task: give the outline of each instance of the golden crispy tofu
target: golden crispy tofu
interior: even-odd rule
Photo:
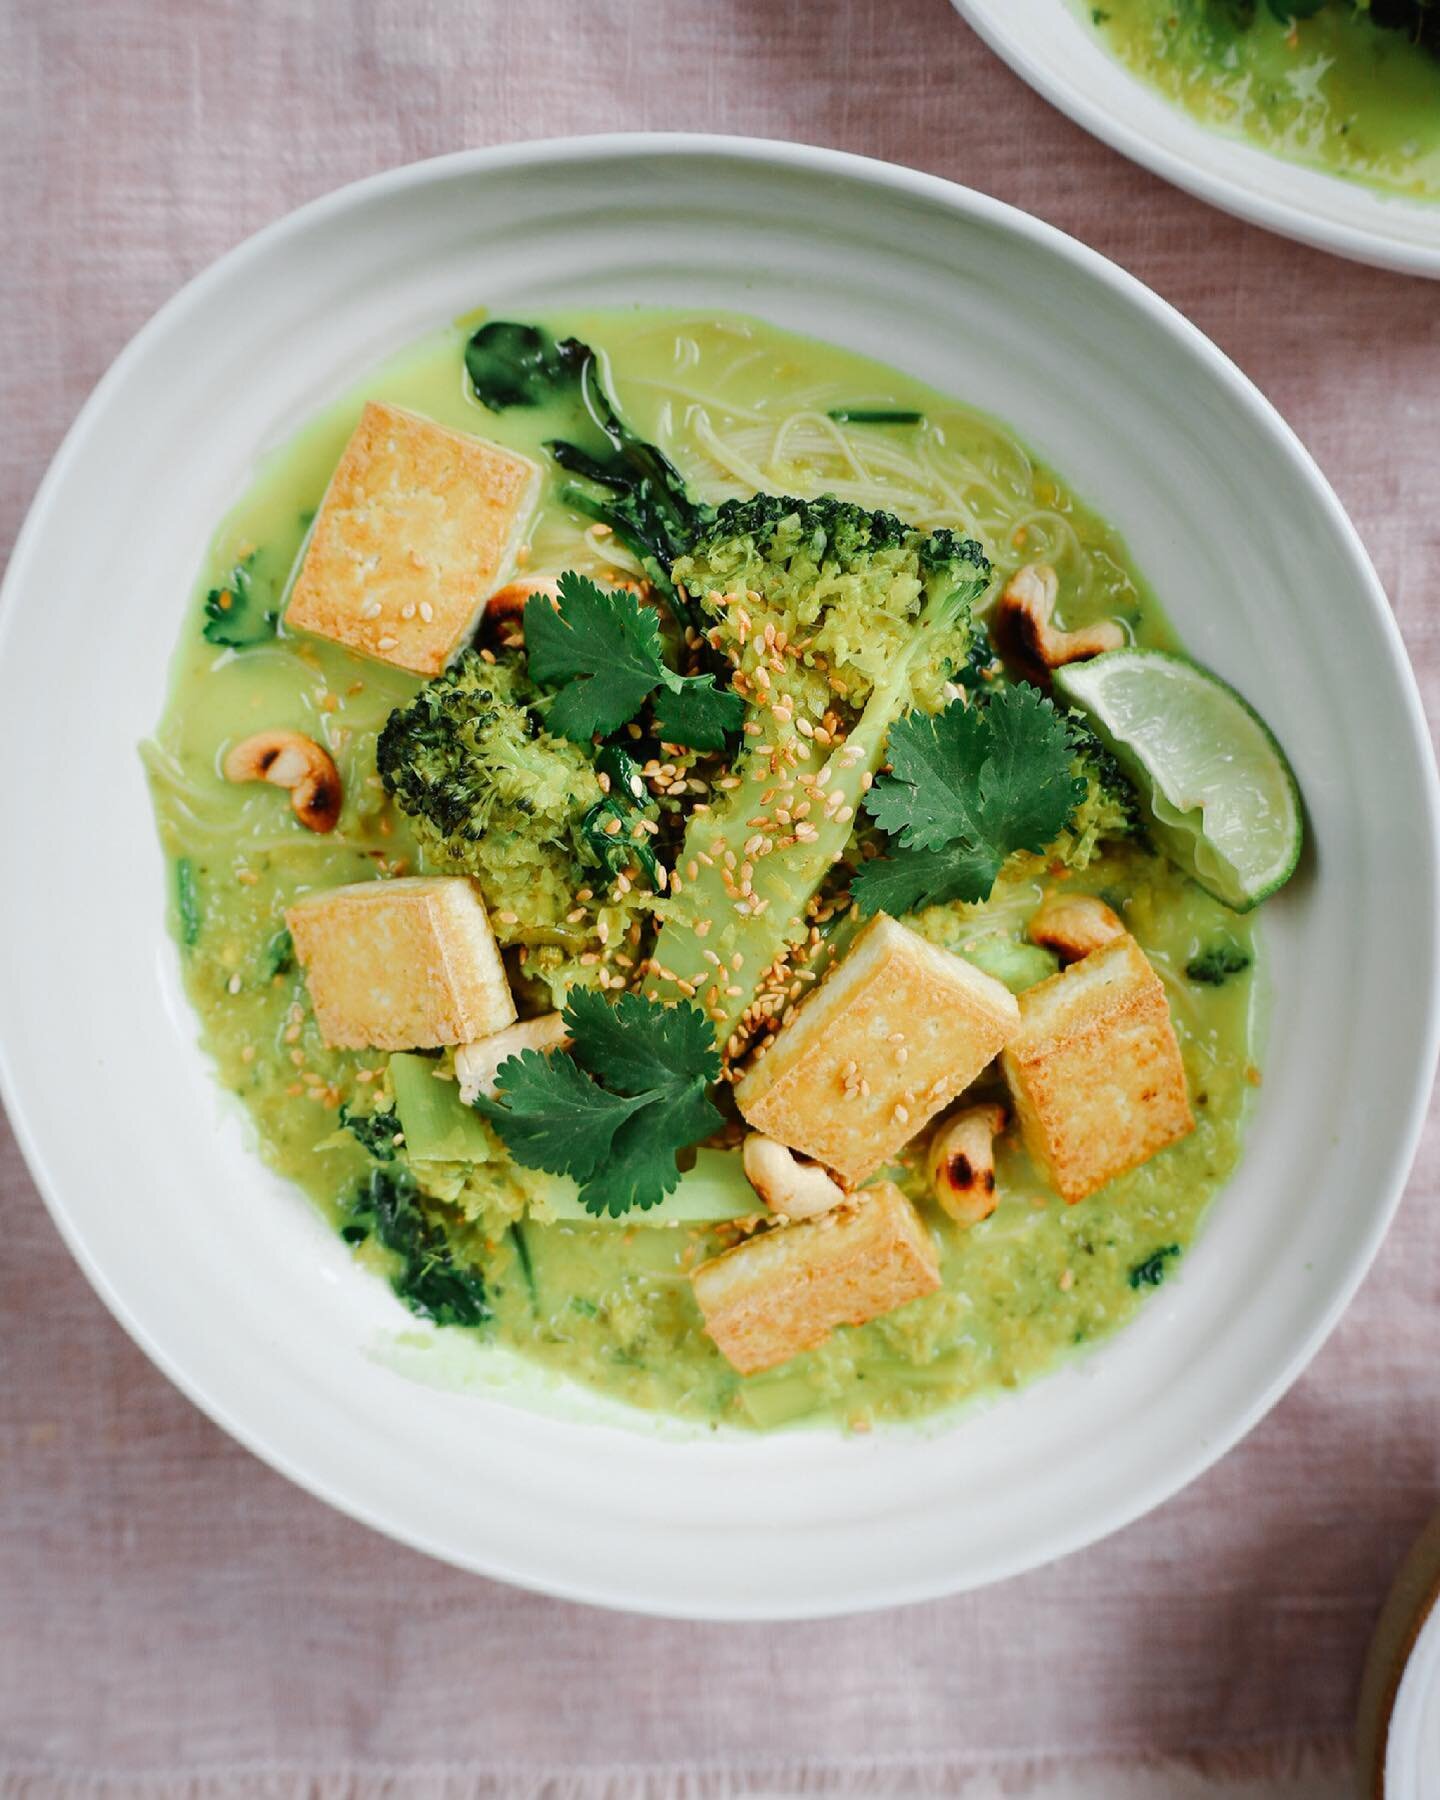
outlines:
[[[541,471],[531,459],[386,404],[368,403],[333,475],[293,584],[286,613],[287,627],[328,638],[356,652],[429,676],[439,673],[472,631],[484,603],[504,583],[538,495]]]
[[[734,1090],[739,1109],[754,1129],[834,1169],[848,1186],[856,1186],[885,1163],[981,1072],[1019,1026],[1017,1001],[1001,983],[881,913],[861,929],[847,955],[797,1010]]]
[[[295,903],[285,913],[299,962],[304,967],[316,1019],[326,1043],[337,1048],[417,1049],[472,1042],[514,1022],[516,1009],[479,889],[465,877],[431,877],[366,882],[317,892]]]
[[[1179,1048],[1162,983],[1134,939],[1128,932],[1020,995],[1021,1024],[1004,1051],[1003,1064],[1027,1148],[1065,1201],[1077,1202],[1190,1132],[1194,1125]]]
[[[936,1247],[912,1205],[892,1182],[880,1182],[820,1218],[779,1227],[747,1240],[693,1271],[692,1286],[709,1335],[733,1366],[744,1375],[767,1369],[823,1342],[839,1324],[861,1325],[941,1286]]]

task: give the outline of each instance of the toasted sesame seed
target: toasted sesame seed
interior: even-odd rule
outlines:
[[[604,834],[611,837],[618,836],[622,829],[622,821],[617,818],[608,819],[602,828]]]

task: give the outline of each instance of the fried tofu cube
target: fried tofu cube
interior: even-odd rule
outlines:
[[[1019,1026],[1017,1001],[1001,983],[881,913],[860,931],[846,956],[797,1010],[734,1090],[738,1108],[754,1129],[830,1167],[847,1186],[857,1186],[890,1159],[981,1072]]]
[[[326,1043],[335,1048],[418,1049],[471,1042],[506,1027],[516,1019],[516,1008],[479,888],[465,877],[429,877],[370,881],[317,892],[293,904],[284,915],[307,980],[316,1020]]]
[[[286,614],[287,627],[331,639],[349,649],[429,677],[439,673],[470,634],[486,601],[504,583],[538,496],[542,472],[532,459],[386,404],[368,402],[333,474],[292,586]]]
[[[818,1218],[773,1229],[751,1238],[694,1270],[691,1283],[709,1335],[737,1371],[748,1375],[773,1367],[824,1341],[839,1324],[861,1325],[941,1286],[936,1246],[912,1205],[892,1182],[880,1182]]]
[[[1020,995],[1021,1024],[1004,1051],[1003,1066],[1027,1148],[1063,1199],[1074,1204],[1189,1133],[1194,1127],[1181,1056],[1163,985],[1133,937],[1128,932]]]

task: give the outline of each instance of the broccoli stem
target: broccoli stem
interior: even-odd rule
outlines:
[[[974,594],[969,585],[932,590],[903,653],[871,692],[859,719],[843,743],[823,748],[766,712],[753,712],[746,727],[748,747],[733,771],[739,782],[713,812],[692,816],[677,864],[682,886],[655,946],[645,992],[662,1000],[694,997],[714,1023],[724,1048],[754,1003],[779,1012],[792,976],[765,981],[769,972],[785,965],[812,930],[807,908],[833,865],[842,861],[866,787],[881,763],[890,726],[907,707],[913,671],[929,656],[934,633],[952,628]],[[790,824],[775,818],[782,809],[792,815]]]

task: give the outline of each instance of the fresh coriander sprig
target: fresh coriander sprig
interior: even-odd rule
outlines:
[[[857,870],[851,889],[864,914],[906,912],[947,901],[977,902],[987,898],[1006,858],[1017,851],[1040,852],[1060,833],[1085,795],[1085,783],[1072,773],[1074,751],[1065,721],[1048,699],[1026,683],[998,691],[984,705],[957,699],[936,717],[910,712],[893,726],[886,744],[892,770],[879,778],[865,799],[866,808],[892,839],[891,853]]]
[[[671,1006],[628,992],[612,1003],[590,989],[573,993],[563,1015],[573,1042],[569,1051],[525,1051],[502,1064],[496,1074],[497,1099],[480,1096],[473,1104],[491,1121],[517,1162],[576,1180],[583,1205],[594,1216],[617,1216],[658,1205],[680,1182],[677,1154],[717,1130],[723,1119],[706,1092],[719,1077],[720,1063],[713,1025],[699,1009],[687,1003]]]
[[[530,674],[538,683],[559,685],[546,721],[550,730],[580,744],[615,731],[635,717],[651,694],[656,694],[656,725],[662,740],[703,750],[723,749],[727,734],[740,729],[745,705],[740,695],[715,688],[713,675],[679,676],[662,661],[657,614],[626,590],[606,591],[587,578],[569,570],[559,578],[559,606],[543,594],[532,595],[525,607],[524,628]]]

